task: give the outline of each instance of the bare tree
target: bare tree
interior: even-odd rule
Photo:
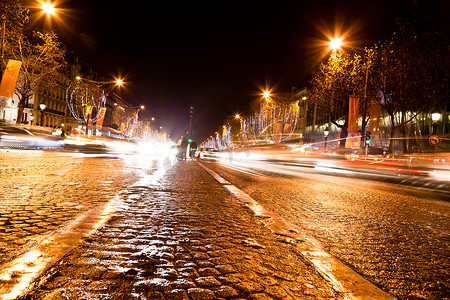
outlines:
[[[393,156],[395,148],[395,136],[399,129],[416,118],[418,114],[434,106],[439,99],[442,89],[438,74],[437,73],[439,61],[436,56],[434,50],[428,46],[426,41],[421,41],[412,29],[412,27],[401,27],[399,33],[395,34],[392,39],[373,47],[374,75],[372,79],[379,92],[379,96],[375,98],[385,113],[389,116],[390,124],[390,152]]]

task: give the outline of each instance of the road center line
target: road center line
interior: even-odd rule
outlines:
[[[198,162],[201,167],[215,179],[220,183],[222,183],[224,188],[248,206],[256,215],[265,217],[263,222],[271,231],[285,236],[290,237],[296,241],[296,248],[304,257],[314,265],[323,278],[329,282],[336,291],[346,294],[348,299],[362,299],[366,300],[385,299],[396,299],[386,293],[358,274],[353,270],[325,251],[317,240],[313,238],[297,232],[294,226],[282,218],[270,211],[266,209],[250,196],[235,186],[231,184],[209,168]]]

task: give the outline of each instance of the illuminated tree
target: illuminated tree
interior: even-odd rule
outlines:
[[[133,136],[133,135],[139,124],[138,117],[139,109],[133,108],[124,108],[118,105],[114,110],[112,116],[114,124],[118,125],[119,128],[124,135],[129,137]]]
[[[333,52],[330,57],[326,62],[320,64],[314,73],[308,87],[311,101],[317,103],[317,109],[325,113],[328,121],[332,123],[337,127],[341,129],[341,138],[340,147],[345,147],[345,138],[347,137],[349,105],[349,97],[353,95],[364,97],[365,80],[369,67],[369,62],[363,60],[362,56],[356,55],[352,56],[349,54],[337,52]]]
[[[106,102],[106,97],[104,91],[97,85],[93,83],[76,80],[67,90],[67,103],[73,117],[88,129],[89,124],[95,124],[100,115],[102,110],[105,106]]]

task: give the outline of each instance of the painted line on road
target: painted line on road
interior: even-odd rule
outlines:
[[[10,300],[15,299],[26,294],[32,286],[33,282],[39,278],[44,272],[52,266],[71,250],[76,247],[82,238],[89,236],[106,223],[117,209],[121,201],[118,196],[111,201],[104,203],[82,215],[65,227],[60,229],[48,236],[37,245],[36,245],[10,262],[4,264],[0,269],[0,299],[5,300]]]
[[[385,299],[396,299],[377,287],[350,268],[328,253],[323,248],[317,240],[313,238],[297,232],[292,224],[265,208],[243,191],[231,184],[216,173],[198,161],[198,163],[201,167],[215,179],[219,182],[223,184],[224,188],[244,203],[258,216],[264,217],[263,222],[272,232],[290,237],[297,241],[296,246],[297,250],[309,261],[314,265],[323,278],[329,282],[337,292],[346,294],[347,299],[362,299],[366,300]]]
[[[248,170],[244,170],[244,169],[230,164],[222,161],[220,163],[230,169],[232,169],[239,172],[247,174],[264,178],[271,180],[273,180],[273,178],[268,177],[264,175],[259,174],[254,172],[249,172]]]

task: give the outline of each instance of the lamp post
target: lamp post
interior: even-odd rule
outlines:
[[[40,126],[42,126],[43,127],[44,113],[46,106],[44,103],[41,103],[39,106],[39,107],[41,111],[41,115]]]
[[[438,122],[441,118],[441,114],[440,111],[436,110],[432,113],[431,117],[432,119],[432,134],[435,135],[437,134],[437,130]]]
[[[235,145],[238,146],[239,146],[239,139],[242,138],[243,140],[243,135],[242,128],[243,124],[242,123],[242,118],[240,114],[235,114],[235,115],[234,119],[239,122],[239,131],[236,136],[236,141]]]
[[[328,126],[327,126],[324,131],[324,135],[325,147],[325,153],[327,150],[327,141],[329,133],[330,132]]]
[[[272,139],[274,143],[275,141],[275,106],[273,100],[272,102],[271,93],[269,90],[267,90],[263,92],[263,97],[265,98],[266,102],[266,103],[270,103],[272,111],[272,125],[271,123],[272,129]],[[269,126],[269,125],[270,124],[266,125]]]
[[[1,19],[2,32],[1,33],[1,64],[2,62],[1,71],[1,75],[3,75],[3,68],[4,50],[5,33],[6,31],[6,15],[4,14],[2,14]]]

